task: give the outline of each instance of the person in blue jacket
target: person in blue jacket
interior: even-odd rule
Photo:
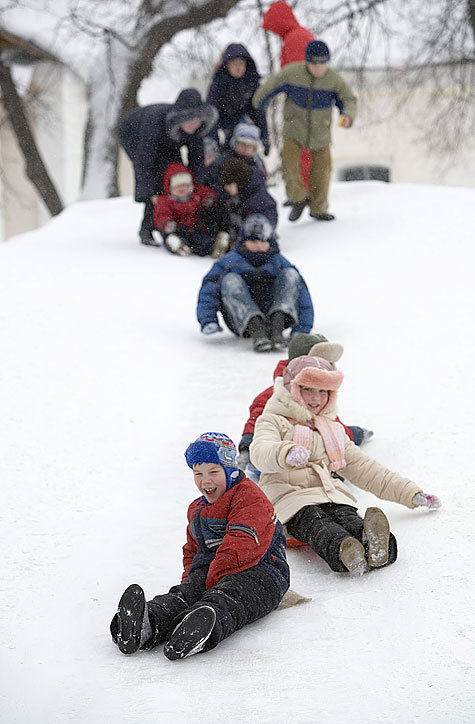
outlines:
[[[216,108],[203,102],[200,93],[191,87],[181,91],[174,104],[166,103],[154,104],[136,108],[121,121],[119,128],[119,140],[133,164],[135,176],[135,201],[145,203],[144,215],[139,234],[141,242],[147,245],[159,245],[153,240],[152,232],[155,228],[153,220],[153,212],[154,204],[159,195],[163,193],[163,178],[165,170],[171,162],[183,163],[180,148],[185,145],[189,154],[187,164],[192,174],[198,174],[204,165],[204,154],[203,139],[215,125],[218,116]]]
[[[284,330],[291,327],[291,336],[298,332],[310,332],[314,318],[313,305],[305,282],[296,267],[280,254],[271,223],[262,214],[251,214],[242,225],[235,248],[217,261],[203,279],[197,302],[197,318],[203,334],[208,335],[222,331],[217,314],[221,313],[226,324],[233,333],[242,337],[252,337],[254,351],[263,352],[285,348]]]
[[[218,109],[219,119],[212,131],[209,135],[219,140],[218,128],[222,130],[225,139],[222,145],[227,148],[235,126],[242,121],[250,121],[259,127],[265,155],[269,150],[268,132],[265,111],[252,107],[252,98],[260,83],[260,77],[253,59],[244,45],[233,43],[226,47],[221,58],[221,62],[214,75],[209,88],[206,102]]]

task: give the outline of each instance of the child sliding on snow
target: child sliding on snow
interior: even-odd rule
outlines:
[[[413,482],[391,471],[365,455],[349,438],[340,424],[334,421],[337,392],[344,376],[326,360],[316,356],[299,356],[290,362],[275,382],[274,392],[257,421],[250,451],[251,463],[261,471],[260,486],[274,505],[277,516],[294,538],[307,544],[337,572],[363,573],[368,568],[377,568],[393,563],[397,556],[396,538],[390,533],[388,519],[379,508],[369,507],[363,520],[357,513],[356,500],[338,472],[355,485],[372,492],[378,497],[411,507],[440,508],[440,500],[435,496],[426,494]]]
[[[130,654],[140,649],[150,649],[164,642],[164,655],[172,661],[214,648],[221,641],[245,625],[265,616],[277,607],[289,587],[290,574],[285,555],[285,538],[281,524],[276,519],[272,506],[263,492],[236,467],[236,447],[225,434],[210,432],[202,435],[187,447],[185,455],[188,466],[193,469],[194,481],[202,495],[188,507],[187,539],[183,549],[184,570],[181,583],[172,587],[168,593],[156,596],[147,603],[141,586],[130,585],[122,596],[110,626],[112,637],[122,653]]]

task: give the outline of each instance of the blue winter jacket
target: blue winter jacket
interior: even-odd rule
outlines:
[[[237,251],[231,251],[215,262],[210,270],[203,279],[198,297],[197,308],[197,319],[202,329],[205,324],[212,322],[218,323],[217,312],[222,312],[221,291],[223,277],[228,273],[236,273],[242,276],[247,280],[253,278],[259,271],[263,276],[267,290],[267,298],[272,299],[272,285],[275,278],[283,269],[291,267],[297,270],[285,257],[278,252],[272,255],[268,261],[258,267],[254,266]],[[314,318],[313,304],[305,282],[301,276],[303,282],[298,299],[298,322],[292,329],[291,334],[293,335],[299,332],[309,333],[312,329]]]
[[[260,128],[262,143],[267,144],[268,132],[265,111],[252,107],[252,98],[260,83],[260,76],[257,70],[253,59],[244,45],[238,44],[231,44],[224,51],[221,64],[215,73],[208,92],[206,102],[216,107],[219,114],[219,120],[210,136],[218,138],[217,127],[230,132],[246,115]],[[242,78],[233,78],[229,73],[226,67],[228,61],[238,57],[246,58],[246,72]],[[232,134],[228,133],[228,137]]]
[[[184,144],[188,150],[188,167],[196,175],[204,165],[204,155],[203,140],[215,123],[217,118],[216,108],[203,103],[199,92],[194,89],[185,89],[179,95],[174,104],[155,104],[136,108],[121,121],[119,128],[119,141],[133,163],[135,175],[135,201],[145,201],[155,194],[163,194],[163,176],[166,168],[171,162],[183,163],[179,148]],[[195,117],[202,119],[202,125],[194,134],[186,134],[179,128],[182,123]]]

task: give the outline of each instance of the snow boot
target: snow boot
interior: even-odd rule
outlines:
[[[110,627],[112,638],[122,653],[127,654],[135,653],[140,647],[148,641],[152,634],[144,592],[142,588],[137,584],[131,584],[122,595],[118,605],[118,609],[111,622]]]
[[[280,351],[285,349],[287,345],[286,341],[283,336],[283,332],[286,327],[286,315],[281,311],[275,311],[270,317],[270,337],[272,345],[272,349]]]
[[[262,318],[257,316],[255,316],[250,319],[247,329],[248,334],[252,338],[254,351],[259,352],[269,352],[272,348],[272,342],[268,337],[265,324]]]
[[[291,204],[292,208],[288,218],[289,221],[293,222],[298,220],[302,214],[308,202],[308,198],[300,202],[294,202]]]
[[[211,257],[214,259],[218,259],[220,258],[229,251],[231,240],[229,234],[223,231],[217,234],[214,246],[211,253]]]
[[[164,646],[164,655],[171,660],[177,660],[193,655],[202,651],[212,632],[216,621],[216,612],[211,606],[203,605],[194,609],[187,614],[177,626]]]
[[[188,256],[192,254],[191,248],[185,244],[181,238],[175,234],[170,234],[166,236],[165,244],[171,252],[180,256]]]
[[[367,564],[365,556],[365,550],[361,542],[352,537],[347,537],[342,542],[340,546],[340,552],[339,556],[341,561],[350,574],[355,575],[362,575],[367,569]]]
[[[310,213],[310,217],[321,221],[330,221],[335,219],[335,217],[333,214],[327,213],[314,214]]]
[[[368,563],[370,567],[380,567],[385,565],[388,561],[390,528],[388,520],[381,509],[375,507],[371,507],[366,510],[364,521],[364,530],[368,546]]]
[[[140,242],[145,245],[149,246],[153,246],[157,247],[161,246],[161,243],[157,241],[154,237],[147,232],[141,232],[140,235]]]

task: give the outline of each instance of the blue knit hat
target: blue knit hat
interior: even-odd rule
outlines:
[[[328,47],[323,41],[315,40],[311,40],[307,45],[305,51],[305,61],[309,63],[321,63],[328,62],[330,58],[330,52]]]
[[[185,452],[186,462],[191,469],[194,464],[207,463],[213,463],[221,465],[224,469],[227,481],[226,489],[229,489],[239,473],[239,469],[236,465],[237,452],[235,444],[229,437],[224,434],[215,432],[206,432],[199,436],[199,438],[189,445]]]

